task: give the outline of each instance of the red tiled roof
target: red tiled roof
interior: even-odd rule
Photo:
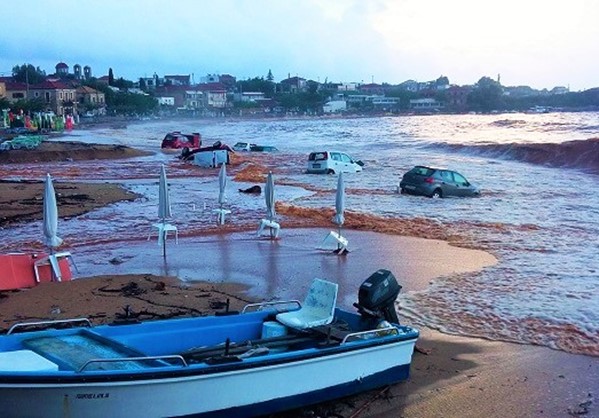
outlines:
[[[19,91],[28,89],[26,83],[14,82],[5,82],[6,90],[9,91],[14,91],[19,90]]]
[[[198,84],[196,88],[196,89],[201,91],[220,92],[226,92],[226,86],[221,83],[216,82],[218,83],[206,83]]]
[[[40,90],[38,89],[47,90],[68,89],[72,89],[72,87],[62,82],[58,81],[45,81],[43,82],[38,84],[32,85],[31,84],[29,88],[35,90]]]
[[[86,94],[97,94],[102,93],[88,86],[81,86],[77,88],[77,93]]]

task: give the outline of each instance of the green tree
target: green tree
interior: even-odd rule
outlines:
[[[133,82],[129,80],[125,80],[122,76],[116,80],[113,80],[113,82],[111,85],[120,89],[124,89],[131,88],[135,85],[134,84]]]
[[[1,110],[8,109],[10,109],[10,102],[4,97],[0,97],[0,112],[1,114]]]
[[[112,68],[110,66],[108,74],[108,82],[109,86],[113,86],[114,82],[114,76]]]
[[[42,111],[46,109],[46,104],[44,100],[40,97],[36,98],[30,99],[21,99],[14,102],[9,106],[12,111],[16,113],[22,109],[24,113],[33,112],[38,112]]]
[[[44,81],[46,77],[46,73],[39,68],[39,65],[37,68],[30,64],[24,64],[20,66],[18,65],[13,67],[12,71],[12,75],[15,81],[24,83],[35,84],[40,83]]]
[[[473,90],[468,96],[467,101],[469,108],[476,111],[487,112],[495,110],[499,110],[504,107],[503,98],[503,89],[499,83],[489,77],[482,77],[476,84]]]
[[[260,92],[264,93],[267,98],[272,98],[274,93],[274,83],[268,81],[261,77],[254,77],[256,78],[239,81],[238,84],[241,92]]]
[[[118,92],[110,97],[110,104],[107,99],[107,105],[112,114],[138,115],[152,114],[159,104],[156,99],[150,96],[125,92]]]
[[[271,69],[269,69],[266,79],[268,82],[272,82],[274,81],[274,77],[272,73]]]

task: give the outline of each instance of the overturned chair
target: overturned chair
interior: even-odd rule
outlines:
[[[292,328],[301,330],[329,324],[333,321],[336,304],[338,289],[338,285],[328,281],[316,278],[312,283],[305,299],[298,310],[276,314],[276,320],[284,325]]]

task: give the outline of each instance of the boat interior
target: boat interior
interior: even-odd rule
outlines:
[[[0,375],[9,372],[47,372],[82,373],[86,372],[133,373],[149,369],[169,367],[207,367],[232,363],[274,361],[322,354],[324,350],[335,352],[416,339],[419,333],[410,327],[400,325],[392,305],[399,289],[393,289],[394,296],[390,306],[386,299],[372,310],[371,298],[361,297],[357,313],[336,308],[337,285],[323,280],[315,279],[303,303],[296,301],[270,302],[247,305],[242,312],[226,312],[222,315],[94,326],[86,318],[17,324],[0,337]],[[40,327],[47,329],[32,331],[31,327]]]

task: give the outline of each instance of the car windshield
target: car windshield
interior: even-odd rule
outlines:
[[[431,176],[434,172],[434,170],[427,167],[417,166],[410,170],[409,173],[412,174],[424,176]]]

